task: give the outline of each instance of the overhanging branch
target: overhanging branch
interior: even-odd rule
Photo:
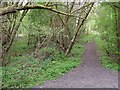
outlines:
[[[57,10],[50,7],[49,7],[42,5],[27,5],[25,6],[19,6],[17,7],[13,6],[9,6],[5,8],[1,8],[0,12],[0,16],[5,15],[11,13],[16,13],[14,12],[24,10],[31,9],[44,9],[52,11],[56,13],[58,13],[63,15],[74,16],[72,15],[71,14],[60,11]]]

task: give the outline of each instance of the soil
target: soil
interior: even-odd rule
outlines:
[[[55,80],[45,81],[47,82],[43,85],[34,87],[35,88],[118,88],[118,71],[116,71],[108,69],[105,68],[101,65],[99,52],[97,50],[96,44],[93,40],[93,42],[91,42],[85,45],[85,52],[83,58],[83,64],[82,64],[76,68],[73,69],[69,72],[60,77],[56,80]]]

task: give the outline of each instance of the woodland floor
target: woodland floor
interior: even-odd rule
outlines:
[[[56,80],[54,80],[46,81],[46,83],[40,86],[36,86],[35,88],[118,88],[118,72],[116,71],[111,70],[107,69],[105,69],[101,64],[100,59],[99,55],[100,56],[97,50],[97,47],[95,42],[91,42],[85,45],[85,52],[83,58],[84,61],[83,64],[76,68],[71,70],[70,72],[60,77]]]

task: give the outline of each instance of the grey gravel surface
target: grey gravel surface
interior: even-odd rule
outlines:
[[[83,64],[82,64],[76,68],[73,69],[69,72],[60,77],[56,80],[52,80],[48,81],[45,82],[44,85],[34,87],[37,88],[118,88],[118,71],[110,70],[111,69],[106,69],[101,65],[100,58],[99,54],[97,50],[96,44],[95,42],[91,42],[85,45],[85,52],[83,58]]]

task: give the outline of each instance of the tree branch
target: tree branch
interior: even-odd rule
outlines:
[[[14,12],[24,10],[33,9],[44,9],[52,11],[56,13],[63,14],[63,15],[74,16],[72,15],[71,14],[60,11],[57,10],[50,7],[49,7],[42,5],[27,5],[25,6],[19,6],[17,7],[13,6],[9,6],[5,8],[2,8],[0,11],[0,16],[5,15],[11,13],[16,13]]]
[[[70,52],[75,43],[76,38],[80,29],[83,25],[89,14],[94,4],[93,2],[89,8],[88,13],[86,13],[85,17],[82,21],[80,25],[79,23],[79,25],[76,29],[75,31],[76,31],[68,47],[68,49],[67,49],[65,54],[68,55]]]
[[[90,6],[92,3],[90,3],[88,4],[83,6],[78,9],[75,10],[70,13],[72,14],[80,10],[85,8],[86,7]]]

